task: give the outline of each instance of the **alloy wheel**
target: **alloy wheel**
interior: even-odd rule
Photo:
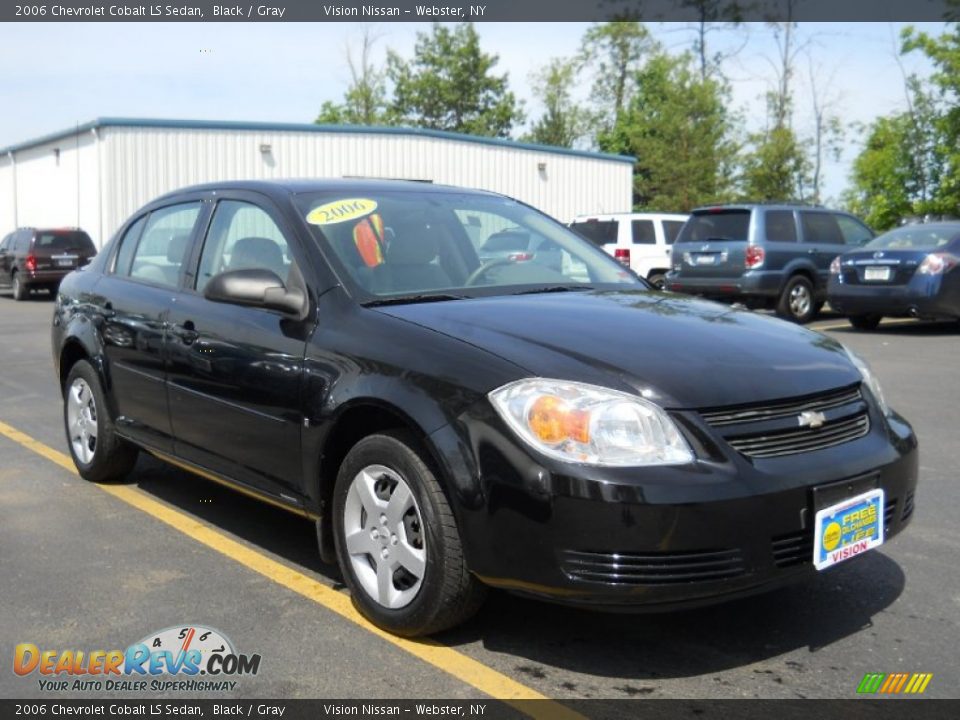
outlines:
[[[84,379],[78,377],[73,382],[69,389],[67,396],[67,425],[70,443],[75,455],[83,464],[88,465],[93,461],[97,448],[97,412],[96,403],[91,388]]]
[[[806,316],[810,311],[812,304],[812,297],[809,289],[804,283],[798,283],[790,290],[789,303],[790,310],[794,317],[800,318]]]
[[[361,470],[352,480],[346,496],[343,514],[343,536],[352,571],[363,590],[382,607],[395,610],[405,607],[414,600],[422,584],[426,568],[426,545],[421,512],[409,485],[397,472],[383,465],[369,465]]]

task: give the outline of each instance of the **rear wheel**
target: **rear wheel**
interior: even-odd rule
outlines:
[[[661,273],[655,272],[649,275],[647,279],[649,283],[659,290],[663,290],[665,287],[665,274]]]
[[[107,482],[119,480],[128,474],[135,465],[138,453],[137,448],[117,436],[96,371],[86,360],[79,360],[71,369],[65,385],[64,400],[64,423],[70,452],[79,473],[83,478],[95,482]]]
[[[12,296],[15,301],[21,301],[26,299],[29,291],[25,284],[24,285],[20,278],[19,273],[15,271],[12,276]]]
[[[485,588],[468,571],[454,517],[440,485],[421,455],[415,438],[407,432],[376,434],[359,441],[346,456],[339,471],[333,502],[333,528],[338,561],[356,607],[371,622],[398,635],[413,636],[433,634],[465,621],[481,606]]]
[[[810,280],[802,275],[795,275],[789,279],[780,296],[776,310],[778,316],[801,324],[805,324],[813,319],[816,313],[817,305],[814,297],[813,286]]]
[[[872,314],[866,314],[864,315],[854,315],[849,317],[848,320],[853,327],[859,330],[875,330],[879,325],[882,319],[882,315]]]

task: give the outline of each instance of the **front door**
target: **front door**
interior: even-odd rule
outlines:
[[[298,271],[295,248],[278,220],[279,215],[255,195],[253,199],[221,198],[214,209],[193,277],[174,305],[169,316],[168,353],[170,412],[178,457],[268,493],[299,499],[302,492],[300,433],[302,418],[300,391],[306,342],[313,325],[270,310],[209,301],[202,296],[206,283],[220,272],[244,269],[269,269],[285,283]]]

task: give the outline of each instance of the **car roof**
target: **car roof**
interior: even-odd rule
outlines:
[[[960,233],[960,221],[938,221],[940,222],[920,223],[912,223],[899,226],[888,230],[883,233],[884,234],[901,230],[916,229],[923,229],[927,228],[937,230],[951,231],[955,233]]]
[[[596,213],[583,213],[576,216],[574,220],[610,218],[639,219],[674,218],[687,218],[690,213],[676,212],[665,212],[618,212],[606,213],[602,212]]]
[[[340,191],[352,193],[366,192],[373,193],[405,190],[429,193],[467,193],[497,197],[504,197],[498,194],[483,190],[437,184],[413,180],[341,178],[294,178],[290,179],[258,180],[240,180],[205,183],[181,188],[161,196],[157,200],[166,200],[190,193],[233,190],[244,190],[256,192],[270,196],[278,196],[300,194],[315,192],[333,192]]]
[[[781,203],[773,202],[742,202],[738,203],[721,203],[697,207],[690,212],[695,213],[701,213],[719,210],[740,210],[751,211],[755,209],[790,210],[808,210],[845,213],[845,211],[832,209],[822,205],[802,203],[793,203],[785,202]]]

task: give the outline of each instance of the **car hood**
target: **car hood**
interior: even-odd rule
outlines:
[[[705,408],[758,402],[817,393],[857,383],[861,378],[840,344],[826,336],[783,321],[686,296],[646,291],[614,292],[573,292],[491,297],[383,307],[379,311],[477,346],[525,369],[530,376],[551,377],[597,384],[643,394],[664,406],[674,408]]]

